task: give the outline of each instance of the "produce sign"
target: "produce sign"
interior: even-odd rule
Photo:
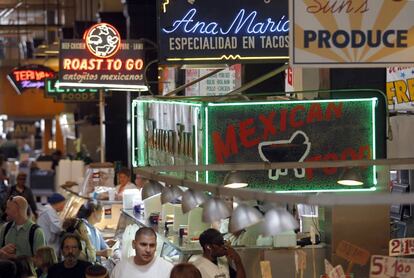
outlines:
[[[15,90],[19,94],[23,93],[26,89],[30,89],[37,88],[35,89],[44,88],[44,82],[45,78],[52,78],[57,74],[53,70],[49,68],[42,65],[33,64],[31,65],[26,65],[14,68],[7,76],[7,78],[10,82]]]
[[[189,100],[169,101],[144,98],[133,102],[133,167],[149,165],[153,166],[170,165],[238,163],[253,162],[291,162],[374,159],[376,155],[375,122],[377,98],[317,100],[307,101],[268,101],[210,102]],[[341,185],[337,183],[344,169],[339,168],[315,168],[275,169],[260,171],[250,171],[247,180],[249,187],[280,192],[355,191],[374,191],[376,183],[375,166],[357,168],[362,176],[363,185],[353,187]],[[199,171],[199,178],[208,183],[222,184],[225,172]]]
[[[371,258],[370,273],[370,278],[409,278],[414,277],[414,259],[397,258],[377,255],[373,255]]]
[[[391,239],[389,243],[389,256],[400,256],[413,255],[414,253],[414,238],[401,238],[397,239]]]
[[[46,79],[45,92],[45,97],[49,98],[53,98],[56,102],[84,102],[99,101],[99,92],[97,89],[89,88],[64,88],[57,86],[59,82],[57,79]]]
[[[288,0],[267,1],[235,0],[211,0],[207,1],[181,0],[172,1],[164,0],[158,0],[159,22],[159,43],[161,60],[168,63],[213,63],[230,61],[251,61],[288,60],[288,53],[289,37]]]
[[[356,67],[360,66],[371,67],[378,67],[390,65],[414,64],[414,39],[412,15],[414,11],[414,1],[406,1],[372,0],[346,1],[290,0],[290,17],[291,21],[290,44],[291,64],[304,67]]]

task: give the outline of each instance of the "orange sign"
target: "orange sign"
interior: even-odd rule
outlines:
[[[370,252],[366,250],[355,245],[345,241],[341,241],[338,246],[336,250],[336,255],[347,260],[347,261],[361,265],[361,266],[367,264],[368,261],[370,257]]]

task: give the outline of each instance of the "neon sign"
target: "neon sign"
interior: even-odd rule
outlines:
[[[133,118],[133,166],[151,165],[155,166],[186,163],[201,164],[239,163],[248,162],[289,162],[376,159],[378,150],[376,135],[377,131],[375,123],[378,98],[367,98],[288,101],[270,101],[210,102],[186,98],[176,101],[169,101],[153,99],[135,99],[132,104]],[[355,187],[347,187],[336,183],[342,172],[340,167],[314,168],[275,169],[249,172],[248,181],[249,187],[280,192],[372,191],[377,189],[376,166],[360,168],[364,185]],[[197,173],[197,177],[207,183],[222,184],[225,172],[209,171]],[[170,112],[179,108],[188,114],[189,122],[183,126],[177,121],[170,121]]]
[[[90,52],[90,53],[99,58],[108,58],[116,54],[120,48],[121,42],[121,38],[119,33],[115,27],[107,23],[98,23],[86,31],[84,35],[84,38],[87,48]]]
[[[229,0],[189,1],[169,1],[167,6],[165,0],[158,0],[159,10],[159,33],[160,59],[166,63],[181,63],[185,64],[192,63],[222,63],[228,61],[251,61],[288,60],[289,34],[288,0],[269,1]],[[216,9],[211,9],[212,6],[221,7]]]
[[[44,88],[44,80],[47,78],[52,78],[57,74],[51,69],[42,65],[27,65],[15,68],[14,68],[11,73],[6,76],[18,94],[20,94],[26,89],[37,88],[35,89]]]
[[[99,100],[99,92],[97,89],[87,88],[61,88],[57,86],[59,82],[56,78],[52,79],[45,79],[45,98],[53,98],[57,102],[91,102]]]
[[[95,55],[88,50],[87,39],[86,41],[80,40],[61,40],[60,50],[59,65],[60,69],[59,74],[59,87],[68,88],[88,88],[139,91],[146,91],[147,87],[144,82],[144,70],[145,66],[143,58],[144,56],[144,51],[142,43],[131,40],[120,43],[119,50],[115,53],[106,52],[106,58]]]
[[[201,21],[197,21],[193,18],[197,14],[197,9],[192,9],[187,12],[182,19],[174,21],[172,29],[168,30],[165,28],[161,29],[167,34],[175,32],[181,25],[183,33],[197,33],[202,34],[217,35],[240,34],[238,33],[254,34],[277,33],[285,33],[289,31],[289,20],[284,14],[280,19],[275,21],[269,18],[262,22],[256,22],[257,11],[252,11],[245,17],[246,10],[242,8],[230,24],[230,26],[226,29],[222,27],[216,22],[211,22],[209,23]]]

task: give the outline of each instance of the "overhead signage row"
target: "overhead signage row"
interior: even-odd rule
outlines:
[[[259,61],[288,61],[289,30],[288,0],[269,1],[227,0],[195,1],[180,0],[176,1],[158,0],[159,35],[160,57],[163,63],[224,63],[230,61],[248,62]]]
[[[325,1],[289,0],[291,24],[290,41],[290,56],[292,65],[304,67],[379,67],[395,65],[414,64],[414,39],[412,15],[414,11],[414,1],[369,0],[357,1]]]

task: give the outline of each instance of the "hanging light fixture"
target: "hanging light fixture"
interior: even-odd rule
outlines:
[[[203,211],[202,218],[203,222],[210,223],[224,219],[230,217],[231,213],[231,211],[224,201],[218,197],[214,197],[205,202],[203,206]]]
[[[299,225],[295,218],[284,208],[277,207],[273,208],[266,212],[262,226],[262,231],[265,236],[272,236],[282,232],[298,229]]]
[[[234,211],[230,219],[230,232],[236,232],[248,227],[249,227],[260,222],[263,218],[261,213],[255,208],[249,206],[245,204],[239,204],[235,210]]]
[[[155,195],[161,194],[163,187],[159,182],[152,180],[148,180],[144,185],[142,191],[142,200],[144,200],[151,197]]]
[[[236,171],[229,171],[224,178],[223,182],[223,186],[225,187],[232,188],[240,188],[247,187],[248,185],[245,178],[240,172]]]
[[[364,184],[362,180],[363,180],[360,172],[359,168],[355,167],[347,167],[349,168],[345,168],[342,173],[339,180],[336,182],[339,184],[347,186],[360,186]]]
[[[192,189],[189,189],[183,193],[182,200],[182,211],[184,214],[197,207],[201,205],[206,201],[207,201],[207,197],[205,193],[201,191],[197,191]]]
[[[164,186],[161,193],[161,203],[164,204],[170,202],[172,202],[178,199],[182,196],[183,192],[178,186]]]

